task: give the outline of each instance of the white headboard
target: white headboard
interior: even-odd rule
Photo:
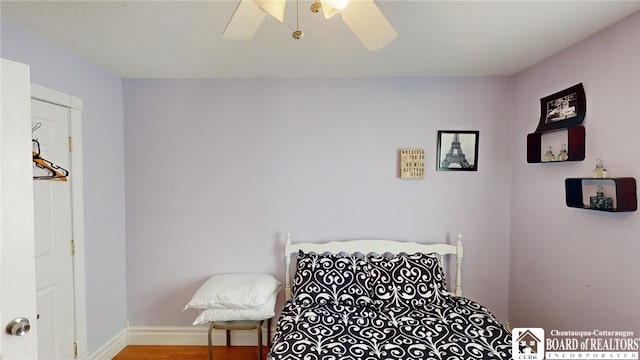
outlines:
[[[381,254],[389,253],[396,254],[403,253],[412,254],[417,252],[422,253],[435,253],[439,255],[440,262],[444,269],[448,269],[443,262],[445,255],[454,255],[456,259],[455,285],[454,292],[456,296],[462,296],[461,281],[461,267],[463,255],[462,239],[462,235],[457,235],[457,240],[455,245],[443,243],[429,244],[422,244],[414,242],[409,242],[390,240],[384,240],[362,239],[342,241],[336,241],[321,243],[291,243],[291,234],[287,232],[285,246],[285,300],[291,299],[291,270],[290,268],[292,255],[297,255],[299,250],[321,254],[328,252],[334,254],[345,253],[349,254],[358,253],[365,255],[372,253]]]

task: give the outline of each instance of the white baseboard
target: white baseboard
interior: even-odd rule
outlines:
[[[112,359],[122,350],[126,347],[128,343],[127,334],[127,329],[125,328],[117,334],[106,343],[97,350],[95,352],[91,353],[89,359],[94,360],[108,360]]]
[[[208,326],[131,326],[129,329],[129,345],[208,345]],[[257,343],[257,335],[255,330],[234,330],[230,332],[231,346],[255,346]],[[226,345],[226,335],[224,330],[214,330],[212,337],[212,341],[213,345],[218,346]],[[263,328],[263,345],[266,345],[267,338],[266,329]],[[271,333],[273,335],[273,328]]]
[[[94,352],[87,356],[89,360],[109,360],[114,357],[128,345],[187,345],[204,346],[208,345],[208,326],[131,326],[125,328]],[[233,330],[230,334],[232,346],[255,346],[257,342],[257,335],[255,330]],[[226,332],[222,330],[214,330],[212,338],[213,345],[218,346],[222,346],[226,345]],[[267,345],[267,339],[266,328],[263,328],[263,345]],[[271,330],[271,336],[273,336],[273,327]]]

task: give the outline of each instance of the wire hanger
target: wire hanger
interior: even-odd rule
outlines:
[[[50,161],[45,159],[40,156],[40,145],[37,139],[31,139],[34,146],[35,151],[32,151],[32,155],[34,164],[39,168],[47,170],[49,173],[48,175],[34,176],[33,177],[34,180],[48,180],[63,181],[67,181],[67,176],[69,175],[69,171],[55,164]]]
[[[42,126],[43,125],[39,122],[35,124],[32,127],[32,134]]]
[[[32,139],[32,156],[34,164],[39,168],[43,169],[48,171],[48,175],[34,176],[33,177],[34,180],[46,180],[63,181],[67,181],[67,176],[69,175],[69,171],[57,165],[50,161],[45,159],[40,156],[40,142],[36,139]],[[41,127],[41,123],[36,123],[32,128],[32,133]]]

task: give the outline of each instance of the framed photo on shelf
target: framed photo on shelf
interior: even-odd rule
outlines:
[[[584,120],[586,112],[586,100],[583,85],[580,83],[571,87],[540,99],[541,112],[538,126],[535,132],[546,132],[566,128],[570,126],[574,126],[581,125]]]
[[[436,171],[477,171],[478,153],[479,131],[455,130],[438,131],[437,148],[437,154]]]

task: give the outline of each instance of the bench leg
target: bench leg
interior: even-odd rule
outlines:
[[[263,322],[265,321],[261,320],[253,324],[257,332],[258,354],[258,360],[262,360],[263,350],[262,328]],[[214,329],[221,329],[221,327],[216,327],[215,323],[210,321],[210,325],[208,333],[209,360],[213,360],[213,354],[212,333]],[[227,347],[230,347],[230,328],[226,328],[226,343]],[[270,346],[270,329],[271,319],[268,319],[267,331],[268,343],[269,348]],[[233,329],[242,330],[251,330],[251,325],[245,325],[243,326],[239,326],[233,327]]]
[[[271,318],[267,320],[267,344],[269,350],[271,346],[271,332],[270,334],[271,326]]]
[[[258,338],[258,360],[262,360],[262,321],[260,321],[257,326]]]
[[[209,360],[213,360],[212,341],[212,332],[214,327],[214,323],[212,322],[211,321],[210,326],[208,332],[208,344]]]

